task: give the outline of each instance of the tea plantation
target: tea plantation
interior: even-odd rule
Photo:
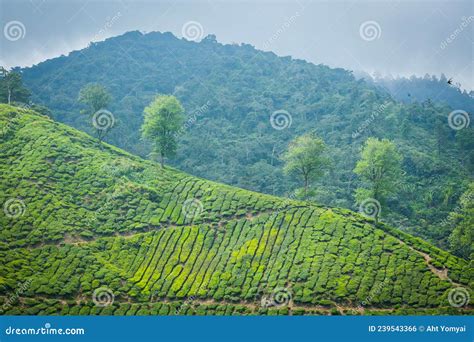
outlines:
[[[3,314],[114,315],[159,315],[338,314],[473,314],[469,299],[461,306],[453,305],[454,291],[463,290],[461,294],[469,298],[474,274],[468,263],[419,239],[382,224],[375,227],[372,220],[347,210],[323,207],[246,191],[190,176],[169,167],[164,168],[107,144],[102,144],[86,134],[31,111],[0,104],[0,202],[3,209],[0,213],[0,309]]]

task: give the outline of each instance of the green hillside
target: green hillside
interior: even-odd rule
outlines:
[[[0,216],[0,291],[2,312],[6,314],[112,314],[116,315],[177,314],[383,314],[391,313],[460,314],[473,312],[470,306],[457,308],[450,304],[453,291],[472,288],[472,270],[466,262],[419,239],[382,224],[375,227],[372,221],[348,210],[324,207],[260,194],[208,181],[147,161],[107,144],[101,144],[86,134],[31,111],[0,104],[0,202],[4,206]]]
[[[50,107],[54,119],[92,134],[94,129],[89,118],[81,113],[84,108],[77,99],[80,89],[90,83],[102,83],[114,97],[109,109],[115,117],[115,125],[106,138],[107,142],[145,158],[151,150],[149,144],[141,140],[139,132],[144,107],[159,93],[175,95],[185,107],[188,119],[186,128],[179,137],[179,150],[176,159],[170,161],[176,168],[194,175],[246,189],[279,196],[291,194],[302,185],[283,174],[281,157],[291,139],[312,131],[325,140],[332,165],[318,182],[312,184],[312,195],[316,203],[356,210],[354,192],[361,182],[353,172],[361,146],[369,137],[386,138],[393,141],[402,155],[405,177],[399,180],[398,192],[383,203],[382,220],[430,241],[443,249],[449,249],[447,239],[453,228],[445,224],[449,213],[458,208],[458,200],[473,179],[474,165],[474,125],[457,131],[448,126],[448,115],[454,108],[434,101],[415,101],[405,104],[396,101],[385,91],[363,80],[356,80],[351,71],[312,63],[259,50],[248,44],[221,44],[211,35],[198,43],[177,38],[170,33],[153,32],[146,34],[134,31],[96,43],[84,49],[20,70],[26,86],[31,90],[33,101]],[[271,114],[282,110],[288,112],[290,119],[280,122],[281,127],[272,127]]]

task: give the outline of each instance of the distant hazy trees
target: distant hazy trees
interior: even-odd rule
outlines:
[[[88,106],[89,110],[88,114],[93,114],[98,111],[105,108],[110,104],[111,100],[111,96],[105,87],[99,84],[88,84],[81,89],[78,97],[78,101]]]
[[[296,138],[290,142],[287,152],[283,156],[282,158],[285,163],[284,168],[284,172],[287,174],[294,174],[302,179],[303,183],[304,198],[306,199],[308,195],[308,190],[311,181],[313,181],[322,175],[328,164],[328,159],[324,154],[326,148],[322,139],[312,134],[306,134]]]
[[[180,129],[184,122],[184,110],[179,101],[174,96],[166,95],[157,95],[153,101],[144,109],[144,122],[141,128],[142,138],[149,140],[152,144],[154,152],[159,154],[161,166],[164,167],[164,159],[175,156],[177,148],[176,134]]]
[[[22,78],[20,73],[12,71],[9,71],[3,67],[0,67],[0,102],[5,103],[12,104],[12,102],[18,102],[28,104],[31,95],[28,89],[23,86]]]
[[[92,119],[92,123],[96,130],[99,141],[101,142],[114,123],[114,118],[111,112],[105,110],[110,103],[112,99],[110,94],[105,87],[99,84],[88,84],[81,89],[79,93],[78,100],[81,103],[87,106],[87,109],[81,112],[89,115]]]
[[[377,200],[379,203],[383,203],[388,196],[396,192],[402,173],[401,165],[402,157],[397,150],[395,145],[390,141],[386,139],[379,140],[371,137],[366,140],[361,153],[361,158],[357,163],[354,171],[362,180],[363,186],[358,188],[355,195],[357,203],[361,203],[369,198]],[[376,222],[378,222],[379,214],[379,209],[374,216]]]

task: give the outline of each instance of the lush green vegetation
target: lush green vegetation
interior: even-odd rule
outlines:
[[[4,209],[0,214],[0,302],[2,311],[8,314],[130,315],[165,314],[376,314],[384,313],[407,314],[472,313],[470,307],[453,308],[447,301],[449,291],[456,287],[472,288],[472,271],[467,262],[410,235],[347,210],[320,206],[305,202],[282,199],[204,180],[140,158],[105,143],[101,144],[86,134],[32,111],[0,104],[0,124],[3,129],[0,138],[0,201]],[[282,288],[291,295],[283,305],[260,305],[263,298]],[[113,305],[94,305],[94,291],[106,287],[114,297]],[[18,294],[17,288],[26,282],[27,286]]]
[[[286,174],[293,175],[302,179],[304,184],[303,191],[303,199],[308,199],[308,189],[310,186],[310,182],[320,177],[327,168],[330,161],[328,157],[324,155],[325,146],[323,140],[310,134],[307,134],[296,138],[290,142],[287,152],[282,157],[285,163],[284,170]]]
[[[171,34],[131,32],[99,43],[92,43],[88,48],[20,70],[35,102],[42,103],[51,108],[53,118],[90,133],[95,129],[87,118],[79,114],[84,106],[76,100],[81,89],[89,83],[102,83],[114,97],[109,109],[115,117],[115,124],[105,140],[145,158],[151,150],[151,144],[140,140],[140,127],[143,121],[142,111],[153,99],[156,93],[173,94],[182,103],[188,117],[180,132],[178,153],[173,165],[191,174],[263,193],[287,196],[302,185],[294,176],[284,174],[282,156],[291,140],[308,133],[315,133],[324,140],[333,166],[308,189],[316,203],[353,209],[358,209],[354,196],[356,188],[364,187],[364,181],[353,172],[362,146],[369,136],[392,141],[403,158],[402,166],[405,177],[397,179],[397,192],[388,195],[383,204],[383,220],[433,242],[446,249],[451,248],[448,238],[453,228],[443,223],[458,205],[461,194],[466,191],[474,170],[474,125],[456,131],[449,127],[447,118],[452,109],[445,103],[417,100],[404,104],[393,100],[388,92],[369,82],[356,79],[349,70],[335,69],[256,50],[251,45],[223,45],[210,38],[198,43],[178,39]],[[285,126],[274,128],[271,121],[272,113],[284,110],[290,115]]]
[[[102,141],[107,133],[113,126],[113,119],[113,115],[106,110],[106,107],[110,104],[111,96],[107,90],[102,86],[98,84],[88,84],[81,89],[77,100],[88,107],[88,108],[81,111],[90,118],[92,126],[96,127],[96,133],[99,141]]]
[[[361,178],[364,183],[364,187],[357,188],[355,197],[358,203],[363,204],[365,201],[375,199],[380,207],[380,203],[385,204],[388,197],[396,192],[398,184],[402,177],[401,161],[402,157],[398,152],[394,144],[386,139],[380,140],[373,138],[368,138],[361,153],[361,158],[357,163],[354,172]],[[377,223],[380,215],[381,208],[377,208],[374,213],[374,217]]]
[[[18,72],[12,72],[7,70],[3,67],[0,67],[0,103],[6,103],[10,104],[13,102],[19,102],[28,103],[31,95],[29,90],[24,87],[21,76]]]
[[[454,228],[449,238],[452,250],[456,252],[456,254],[466,259],[473,260],[474,252],[474,187],[474,183],[471,183],[469,189],[461,196],[460,204],[450,215],[447,222],[448,225]]]
[[[177,147],[176,136],[180,130],[184,122],[184,110],[180,103],[174,96],[159,95],[144,109],[144,122],[141,129],[143,138],[152,141],[153,152],[159,154],[161,166],[164,167],[164,159],[176,156]]]

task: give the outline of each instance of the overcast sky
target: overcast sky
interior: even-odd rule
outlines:
[[[183,28],[188,38],[199,38],[208,34],[215,34],[220,43],[248,43],[264,50],[271,50],[280,55],[288,55],[331,66],[394,75],[419,75],[444,73],[467,89],[474,89],[473,53],[474,29],[474,18],[473,1],[325,1],[110,1],[2,0],[0,14],[2,33],[0,40],[0,64],[7,66],[28,66],[87,46],[90,41],[99,41],[131,30],[172,32],[179,37],[183,37]]]

